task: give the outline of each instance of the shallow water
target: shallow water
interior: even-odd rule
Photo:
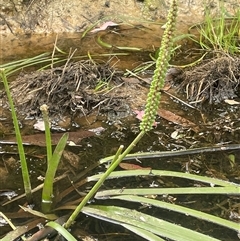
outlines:
[[[145,159],[126,161],[123,163],[130,163],[144,167],[150,167],[154,169],[196,173],[239,183],[237,170],[232,168],[230,163],[227,158],[230,154],[235,156],[236,160],[236,168],[238,167],[240,151],[221,152],[191,155],[180,157]],[[68,170],[70,179],[98,161],[101,158],[114,154],[121,143],[127,146],[136,135],[135,132],[138,127],[138,121],[128,121],[121,126],[125,129],[121,131],[111,125],[103,125],[108,129],[99,136],[83,139],[80,146],[76,147],[68,147],[67,150],[76,154],[81,159],[77,170],[70,166],[66,159],[62,160],[57,176]],[[175,140],[170,137],[176,127],[162,120],[162,124],[146,135],[134,150],[134,152],[168,150],[178,150],[190,147],[188,141],[196,138],[188,136],[188,137]],[[197,229],[207,234],[212,235],[222,240],[235,240],[236,236],[235,232],[209,224],[204,223],[192,218],[183,218],[180,214],[172,213],[168,211],[144,207],[145,212],[154,216],[163,218],[175,223],[179,223],[194,230]],[[198,209],[219,215],[225,218],[228,212],[216,206],[228,200],[234,203],[234,197],[227,197],[220,195],[173,195],[166,197],[164,195],[158,199],[170,202],[172,197],[177,204]],[[120,178],[114,181],[106,181],[102,189],[121,188],[129,188],[148,187],[151,183],[163,187],[193,186],[196,183],[182,179],[166,177],[137,177],[135,178]],[[103,222],[99,222],[81,214],[80,219],[72,229],[74,234],[81,235],[81,230],[79,226],[84,227],[85,232],[92,235],[100,240],[105,240],[103,233],[109,233],[110,239],[116,236],[112,234],[119,231],[119,236],[127,240],[141,240],[141,239],[131,235],[120,228],[115,227]],[[10,171],[1,182],[4,184],[4,190],[14,191],[19,195],[23,193],[20,170],[14,166],[18,159],[16,147],[2,144],[1,149],[4,153],[0,156],[5,163],[5,167],[1,169],[2,171],[6,169]],[[43,182],[38,177],[44,175],[46,164],[46,160],[41,156],[45,154],[45,149],[41,148],[27,147],[26,151],[31,174],[33,188]],[[55,185],[55,192],[57,192],[56,207],[64,207],[67,203],[78,199],[79,195],[74,191],[60,201],[59,199],[62,192],[71,186],[67,177]],[[18,216],[17,212],[18,208],[17,203],[22,205],[24,202],[24,198],[16,202],[0,207],[1,211],[8,214],[12,212],[12,219],[16,224],[21,220],[13,218]],[[121,201],[95,200],[94,204],[126,205]],[[87,173],[91,175],[105,170],[105,167],[102,165]],[[78,188],[78,192],[85,192],[92,185],[88,184]],[[125,204],[128,206],[141,211],[141,205],[129,204]],[[40,191],[33,194],[36,201],[40,198]],[[1,228],[1,235],[5,233],[9,228]],[[6,197],[2,196],[0,201],[3,203],[7,201]],[[201,143],[201,146],[209,145],[209,143]],[[58,211],[59,215],[67,213]],[[4,172],[0,177],[4,178]],[[37,209],[38,202],[35,202]],[[118,170],[122,170],[119,166]]]
[[[239,143],[240,130],[238,118],[239,106],[220,105],[211,107],[207,106],[202,111],[191,109],[173,98],[163,93],[161,108],[168,110],[195,123],[200,127],[200,131],[196,132],[189,127],[178,125],[161,117],[157,119],[158,125],[142,139],[139,145],[135,148],[133,152],[154,151],[171,151],[189,148]],[[86,130],[98,127],[105,128],[101,134],[92,137],[85,135],[78,146],[67,147],[67,151],[80,158],[77,167],[72,166],[67,156],[60,167],[57,176],[69,170],[71,179],[87,168],[95,164],[98,160],[107,156],[114,155],[120,144],[127,146],[134,138],[139,130],[139,122],[134,115],[125,119],[118,120],[108,120],[102,117],[92,123],[77,123]],[[155,31],[149,42],[149,30],[141,27],[114,29],[101,33],[101,40],[109,44],[114,43],[115,48],[105,48],[97,43],[98,35],[89,35],[81,40],[81,33],[60,35],[57,46],[68,53],[69,47],[78,49],[77,55],[86,55],[89,51],[91,55],[95,54],[120,52],[115,46],[139,47],[145,51],[137,52],[126,51],[130,54],[126,57],[114,57],[120,59],[117,65],[122,69],[131,69],[140,63],[150,59],[148,53],[153,53],[159,45],[160,37]],[[157,169],[196,173],[239,183],[239,176],[240,154],[239,150],[191,155],[180,157],[163,158],[140,160],[132,160],[133,164]],[[5,203],[7,199],[5,192],[15,191],[19,196],[23,191],[16,145],[12,144],[0,144],[1,172],[2,194],[0,198],[1,203]],[[21,39],[11,41],[13,47],[9,50],[5,46],[2,50],[4,54],[3,62],[7,62],[12,59],[26,58],[43,52],[52,51],[56,35],[25,36],[20,43]],[[162,217],[172,222],[187,226],[194,230],[200,230],[205,233],[216,237],[220,239],[229,241],[236,240],[236,233],[195,219],[184,217],[161,210],[145,207],[144,211],[158,217]],[[236,203],[235,198],[217,195],[211,196],[186,195],[188,196],[176,195],[177,203],[215,214],[228,219],[231,206],[226,206],[224,201]],[[84,227],[85,234],[90,234],[101,240],[120,238],[126,240],[142,240],[115,226],[110,227],[107,223],[97,221],[81,215],[81,219],[77,222],[72,231],[76,236],[82,235],[80,228]],[[117,179],[116,183],[107,181],[102,188],[113,188],[148,187],[153,181],[162,187],[171,187],[191,185],[196,184],[173,178],[160,177],[156,179],[137,177],[129,179]],[[46,166],[45,147],[27,146],[26,151],[34,187],[43,182],[37,177],[44,176]],[[2,127],[1,140],[14,134],[9,111],[3,108],[0,123]],[[17,202],[0,207],[0,211],[17,215],[19,208],[16,204],[21,204],[25,202],[24,198]],[[66,177],[54,187],[58,198],[63,191],[72,185]],[[34,120],[22,120],[22,133],[26,135],[34,132],[33,127]],[[56,200],[58,206],[65,205],[65,203],[79,198],[79,194],[72,192],[61,200]],[[90,171],[88,175],[104,171],[105,167],[101,165]],[[83,193],[92,185],[88,184],[78,189]],[[11,229],[5,226],[0,230],[0,236]],[[39,207],[40,192],[35,195],[36,206]],[[171,201],[171,197],[161,196],[160,200]],[[95,203],[105,204],[110,202],[96,199]],[[80,129],[76,124],[70,130],[75,131]],[[230,155],[236,157],[233,164],[229,159]],[[139,205],[131,204],[131,208],[140,209]],[[225,209],[216,205],[221,203],[225,205]],[[17,224],[22,222],[12,218]]]
[[[53,50],[55,41],[58,48],[68,53],[70,49],[77,50],[75,56],[86,56],[88,53],[93,56],[101,54],[121,52],[129,52],[117,48],[119,47],[134,48],[138,48],[142,50],[141,53],[145,51],[150,52],[148,51],[154,52],[159,45],[163,29],[159,26],[153,26],[153,29],[148,28],[141,26],[130,26],[118,25],[120,26],[111,27],[107,30],[94,33],[89,32],[85,34],[83,33],[70,33],[48,34],[31,34],[18,37],[11,35],[3,36],[4,45],[1,45],[0,63],[8,62],[12,60],[34,56],[44,52],[52,52]],[[112,46],[112,48],[105,47],[100,44],[98,38],[102,42]],[[151,39],[149,39],[148,35],[151,35]],[[133,57],[137,58],[137,55]]]

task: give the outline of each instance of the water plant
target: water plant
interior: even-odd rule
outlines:
[[[52,208],[53,198],[54,197],[53,188],[54,178],[63,152],[67,143],[68,137],[68,133],[66,133],[62,136],[57,145],[53,153],[52,152],[52,146],[50,128],[49,120],[48,115],[48,106],[44,104],[39,108],[42,112],[45,128],[46,145],[47,149],[47,170],[45,176],[42,194],[42,211],[43,213],[47,213],[51,212]]]
[[[147,131],[151,130],[157,114],[157,110],[159,105],[160,99],[160,91],[164,84],[168,64],[171,56],[171,52],[173,44],[173,36],[175,28],[176,23],[177,11],[177,1],[172,0],[171,5],[168,16],[168,19],[164,33],[162,41],[158,58],[156,62],[156,66],[154,74],[153,79],[149,92],[144,116],[140,126],[141,131],[123,153],[122,152],[124,147],[120,146],[110,166],[94,186],[91,190],[85,197],[69,218],[65,225],[66,229],[70,227],[82,209],[98,190],[104,181],[115,169],[124,158],[137,144],[145,134]]]
[[[17,143],[18,147],[18,151],[21,163],[21,167],[23,179],[23,181],[26,197],[29,202],[32,200],[31,189],[31,184],[29,174],[28,167],[25,154],[24,149],[22,142],[22,139],[19,126],[17,117],[13,101],[11,96],[9,87],[6,74],[6,70],[4,69],[0,69],[0,77],[2,80],[4,84],[4,86],[8,99],[9,105],[10,105],[13,122],[16,135]]]
[[[226,227],[233,230],[237,233],[239,229],[239,225],[234,222],[220,218],[215,216],[178,205],[148,198],[148,195],[183,194],[187,195],[192,194],[222,194],[235,195],[239,194],[240,186],[234,183],[213,178],[192,174],[161,170],[146,170],[114,171],[123,159],[148,158],[164,156],[171,154],[162,152],[129,154],[139,142],[153,127],[161,96],[160,91],[164,84],[168,63],[170,59],[172,51],[172,43],[177,13],[177,1],[171,0],[171,8],[168,15],[168,21],[157,60],[153,78],[147,99],[145,111],[143,119],[140,125],[140,132],[128,147],[124,151],[124,146],[120,145],[115,155],[111,157],[104,158],[98,163],[101,164],[111,161],[110,165],[104,173],[87,177],[85,182],[97,182],[91,189],[78,206],[70,206],[75,209],[65,224],[60,225],[55,222],[49,222],[46,226],[51,226],[64,236],[68,240],[76,240],[70,234],[67,229],[71,226],[81,212],[94,217],[100,219],[120,225],[139,235],[147,240],[161,240],[167,239],[187,241],[197,240],[215,241],[220,240],[167,221],[161,218],[154,217],[143,212],[123,207],[104,205],[86,205],[91,198],[104,199],[120,200],[153,206],[158,208],[165,209],[188,216],[190,216]],[[156,188],[127,188],[122,190],[116,189],[98,191],[106,179],[110,179],[114,180],[122,178],[135,177],[150,177],[148,176],[161,177],[175,177],[201,183],[206,186],[202,187]],[[52,212],[52,196],[53,192],[51,186],[60,157],[66,143],[67,138],[66,134],[62,139],[56,149],[56,158],[52,152],[50,138],[49,124],[46,106],[41,107],[45,123],[47,150],[47,160],[56,159],[55,167],[47,172],[45,177],[50,183],[46,185],[46,196],[42,195],[43,205],[47,202],[47,207],[43,207],[44,212]],[[187,150],[174,153],[176,154],[183,153],[187,154],[197,153],[203,153],[205,149],[201,148],[198,150]],[[48,161],[48,169],[52,167],[52,163]],[[239,145],[231,148],[239,149]]]
[[[11,64],[6,64],[2,66],[6,67],[0,69],[0,78],[2,79],[8,100],[10,106],[16,137],[18,148],[19,158],[20,156],[22,174],[25,193],[28,202],[31,203],[32,201],[32,191],[30,177],[24,149],[20,129],[14,104],[12,98],[9,87],[8,83],[7,76],[17,71],[22,67],[25,67],[57,60],[57,58],[49,58],[48,55],[50,54],[45,54],[30,58],[25,60],[17,61]],[[58,165],[63,151],[66,145],[68,137],[67,133],[63,135],[55,149],[52,154],[52,147],[50,130],[50,126],[48,116],[48,108],[46,105],[42,105],[40,108],[42,112],[45,126],[45,132],[47,152],[47,162],[48,162],[46,175],[43,187],[42,198],[42,209],[45,214],[51,211],[52,202],[53,198],[53,182]]]
[[[140,197],[145,195],[174,194],[191,194],[195,193],[210,194],[220,194],[230,193],[234,195],[239,192],[239,185],[233,183],[210,179],[204,177],[200,177],[196,175],[161,171],[157,170],[145,171],[122,171],[118,172],[114,171],[117,166],[124,158],[128,157],[128,154],[146,133],[151,130],[154,122],[160,99],[160,91],[163,86],[172,48],[173,31],[175,24],[176,11],[177,5],[176,1],[172,1],[171,8],[168,17],[168,23],[165,31],[155,69],[153,78],[149,92],[144,116],[140,126],[141,131],[131,144],[130,144],[122,154],[123,146],[120,146],[116,154],[112,159],[112,163],[105,173],[97,175],[97,178],[89,177],[88,181],[98,180],[95,185],[76,209],[65,224],[65,228],[70,227],[73,222],[81,211],[91,216],[107,221],[116,223],[124,227],[149,240],[164,240],[158,236],[161,236],[175,240],[192,240],[193,236],[195,240],[218,240],[208,236],[173,224],[160,219],[155,218],[137,211],[121,207],[111,206],[103,206],[91,205],[85,206],[91,197],[96,193],[95,198],[106,199],[110,198],[142,203],[148,204],[186,214],[221,225],[234,230],[238,233],[239,225],[229,221],[207,214],[183,207],[169,204],[148,198]],[[96,192],[103,183],[106,178],[119,178],[129,176],[158,175],[176,176],[208,183],[212,187],[202,188],[170,188],[172,189],[151,188],[125,189],[120,192],[119,189]],[[213,187],[218,184],[221,187]],[[155,152],[151,155],[155,156]]]
[[[110,166],[104,174],[98,181],[75,210],[74,211],[64,226],[66,228],[70,227],[82,209],[86,204],[90,198],[92,198],[104,181],[114,170],[123,159],[137,144],[145,134],[147,132],[151,129],[156,115],[160,99],[160,90],[164,83],[164,79],[166,74],[168,63],[171,55],[173,34],[175,28],[177,12],[177,1],[173,0],[171,6],[168,16],[168,21],[166,27],[165,33],[164,33],[160,50],[159,56],[156,62],[156,70],[155,70],[151,88],[148,97],[147,101],[145,114],[142,123],[140,127],[141,132],[138,135],[126,149],[122,154],[122,152],[124,147],[121,145],[118,150]],[[50,171],[52,164],[48,163],[48,168],[46,176],[45,183],[47,188],[43,188],[43,206],[44,212],[49,212],[51,207],[52,199],[51,201],[52,192],[51,183],[53,183],[53,179],[57,164],[53,166],[54,171]],[[45,122],[46,130],[47,152],[47,158],[51,160],[53,157],[50,142],[49,124],[47,118],[47,110],[45,106],[42,106],[43,115]],[[57,150],[57,154],[62,151],[66,143],[66,138],[63,137],[62,144],[60,150]],[[60,155],[58,155],[57,162],[58,163]],[[44,205],[47,204],[47,207]],[[50,183],[48,182],[50,179]]]

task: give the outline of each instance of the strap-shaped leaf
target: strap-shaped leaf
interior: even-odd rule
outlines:
[[[235,230],[238,232],[240,229],[240,224],[235,222],[234,222],[221,218],[215,216],[207,213],[188,208],[175,204],[165,202],[157,200],[144,197],[141,197],[133,195],[123,195],[119,196],[110,197],[113,199],[117,199],[134,202],[142,203],[147,205],[151,205],[156,207],[170,210],[176,212],[181,213],[187,216],[191,216],[199,219],[214,223],[218,225],[224,226],[224,227]]]
[[[91,205],[89,206],[85,206],[82,210],[85,214],[113,223],[121,225],[129,224],[147,231],[160,236],[163,237],[178,241],[219,241],[219,240],[197,232],[180,226],[176,224],[170,223],[164,220],[156,218],[146,214],[133,210],[121,207],[111,206],[105,206]],[[129,226],[125,226],[126,228]]]

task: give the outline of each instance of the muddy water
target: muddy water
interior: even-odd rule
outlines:
[[[63,51],[68,53],[70,48],[73,50],[77,49],[75,56],[86,56],[87,54],[94,55],[118,52],[126,53],[129,52],[140,52],[136,49],[131,50],[131,48],[137,48],[142,51],[155,51],[159,46],[163,30],[160,23],[159,24],[151,27],[145,27],[141,25],[137,26],[127,26],[121,25],[113,27],[109,27],[107,31],[101,31],[94,33],[88,32],[83,38],[83,33],[70,33],[48,34],[31,34],[18,37],[11,35],[3,37],[1,47],[0,62],[2,63],[21,58],[25,58],[37,55],[38,54],[46,52],[52,52],[56,40],[57,42],[57,47]],[[101,45],[100,41],[105,43],[106,45],[110,45],[113,47],[108,47]],[[122,46],[122,50],[118,48]]]
[[[142,151],[177,150],[188,148],[218,144],[239,143],[239,123],[234,119],[239,111],[238,107],[222,105],[207,107],[202,111],[190,109],[175,99],[163,94],[161,108],[169,110],[196,123],[200,126],[200,131],[196,132],[190,128],[173,123],[161,117],[157,119],[158,124],[151,133],[144,138],[134,151]],[[59,34],[57,46],[68,53],[69,47],[78,49],[77,55],[95,54],[121,52],[131,54],[121,60],[118,64],[123,69],[130,69],[142,61],[150,60],[148,53],[153,52],[159,45],[162,32],[154,32],[141,26],[137,27],[122,26],[95,34],[90,34],[81,39],[82,34]],[[121,143],[127,146],[136,135],[138,131],[139,120],[133,116],[119,121],[110,121],[104,118],[97,120],[99,126],[105,129],[101,134],[91,137],[86,134],[82,139],[80,146],[67,148],[68,153],[59,169],[58,176],[70,170],[70,177],[75,176],[83,170],[94,164],[98,159],[114,154]],[[135,164],[158,169],[181,171],[188,171],[232,181],[239,182],[239,151],[228,151],[230,152],[195,155],[181,158],[138,160],[134,160]],[[30,57],[43,52],[51,51],[57,35],[30,35],[10,41],[11,49],[8,44],[2,48],[3,62],[15,59]],[[15,191],[19,196],[23,191],[16,145],[0,144],[1,166],[1,174],[3,186],[1,193]],[[118,232],[120,240],[142,240],[115,226],[110,227],[107,223],[93,221],[92,219],[83,217],[72,230],[77,237],[83,235],[79,230],[84,226],[88,234],[92,234],[100,240],[105,240],[102,234]],[[225,203],[226,197],[219,196],[209,197],[199,197],[193,196],[187,197],[177,196],[178,202],[191,205],[202,210],[213,212],[226,217],[230,208],[217,209],[217,204]],[[26,151],[34,187],[42,182],[39,177],[44,175],[46,166],[45,147],[31,147],[26,147]],[[202,224],[189,218],[185,223],[194,230],[200,230],[219,239],[232,241],[236,239],[236,233],[211,225]],[[131,180],[118,180],[113,187],[138,187],[150,184],[150,180],[138,178]],[[13,134],[13,130],[9,113],[2,111],[6,116],[2,116],[1,122],[6,132],[2,133],[2,137]],[[165,217],[178,224],[183,217],[168,212],[151,209],[150,211],[153,215]],[[157,180],[162,186],[183,186],[190,184],[173,179],[161,178]],[[56,185],[56,197],[72,184],[66,178]],[[15,203],[0,207],[0,211],[17,214],[18,206]],[[71,193],[66,199],[60,200],[58,206],[64,205],[65,202],[80,198],[75,193]],[[33,121],[29,120],[29,125],[23,124],[23,133],[28,134],[32,132]],[[124,47],[136,47],[141,48],[142,52],[134,52],[118,49],[119,46]],[[80,158],[76,169],[70,161],[69,156],[75,154]],[[102,42],[112,45],[112,48],[106,48],[98,43],[99,36]],[[105,170],[105,167],[101,166],[93,169],[90,174]],[[1,230],[0,236],[10,230],[6,225]],[[80,123],[86,131],[97,126],[90,126]],[[229,161],[229,155],[235,156],[235,164]],[[6,195],[1,195],[1,202],[6,202]],[[105,187],[112,188],[112,184],[107,182]],[[24,198],[18,202],[23,205]],[[73,126],[72,131],[80,128]],[[86,191],[85,186],[79,191]],[[36,200],[41,194],[36,193]],[[116,235],[109,238],[116,240]],[[131,208],[142,208],[134,205]]]

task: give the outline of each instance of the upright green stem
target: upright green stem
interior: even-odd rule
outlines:
[[[47,170],[45,176],[42,194],[42,209],[43,213],[48,213],[51,211],[53,200],[53,190],[54,178],[63,152],[67,143],[68,137],[68,133],[65,133],[61,138],[58,143],[51,158],[52,159],[46,160],[48,161]]]
[[[67,143],[68,137],[68,133],[65,133],[59,141],[54,151],[54,153],[52,153],[52,143],[51,138],[50,125],[48,113],[48,106],[45,104],[39,107],[42,113],[45,127],[45,135],[47,151],[47,169],[44,182],[42,194],[42,209],[43,213],[47,213],[51,212],[53,200],[53,187],[54,179],[61,157]]]
[[[119,151],[117,153],[113,161],[109,168],[106,171],[98,181],[93,187],[90,191],[84,198],[82,201],[74,211],[71,215],[67,221],[65,225],[65,228],[69,228],[72,224],[82,209],[87,203],[95,194],[101,186],[106,179],[115,169],[127,154],[129,154],[132,149],[134,148],[144,135],[146,133],[143,131],[141,131],[138,135],[127,148],[122,154],[118,156]],[[120,150],[124,147],[122,146],[121,145]]]
[[[29,173],[26,160],[22,139],[19,126],[15,109],[13,101],[11,95],[7,79],[4,69],[0,69],[0,76],[3,81],[6,93],[9,103],[11,110],[12,117],[14,126],[17,143],[19,156],[20,157],[22,174],[25,192],[28,202],[30,202],[32,198],[31,187],[30,179],[29,177]]]
[[[48,107],[45,103],[44,105],[40,106],[40,109],[42,113],[44,122],[45,132],[46,147],[47,151],[47,156],[48,166],[52,157],[52,147],[51,138],[50,125],[48,113]]]

